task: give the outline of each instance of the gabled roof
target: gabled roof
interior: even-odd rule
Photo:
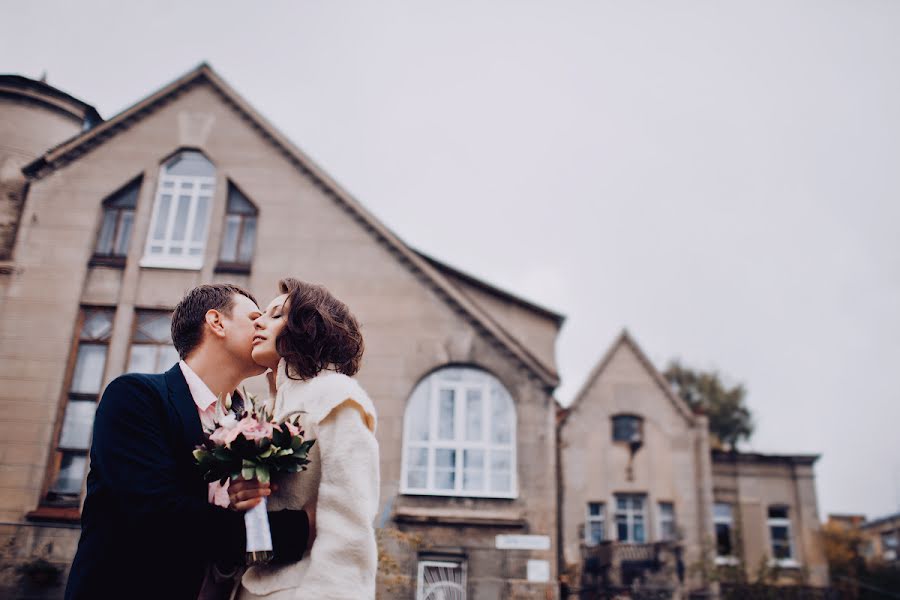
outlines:
[[[588,376],[572,403],[565,409],[560,421],[560,425],[564,424],[568,417],[590,391],[598,378],[605,370],[614,356],[621,347],[626,346],[631,349],[666,396],[672,403],[680,414],[690,423],[695,423],[696,417],[684,400],[677,395],[662,375],[639,346],[624,328],[620,334]]]
[[[468,320],[478,332],[491,340],[497,348],[512,358],[547,390],[553,390],[559,383],[558,375],[553,367],[538,359],[519,341],[490,317],[446,278],[436,266],[411,249],[250,105],[207,64],[203,63],[191,71],[103,123],[51,149],[22,170],[32,179],[40,179],[75,160],[198,85],[209,85],[223,101],[243,116],[260,134],[281,151],[284,157],[319,186],[322,191],[336,202],[416,276],[427,285],[454,310]]]
[[[468,284],[500,300],[513,303],[544,318],[554,321],[557,327],[561,327],[566,318],[565,315],[539,305],[495,286],[494,285],[436,259],[417,250],[414,250],[419,256],[428,262],[442,273],[458,278]]]

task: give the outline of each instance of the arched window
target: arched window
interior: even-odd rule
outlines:
[[[190,269],[202,268],[215,183],[215,167],[201,152],[186,149],[162,164],[145,251],[141,266]]]
[[[516,419],[515,406],[509,393],[499,380],[485,371],[469,367],[446,367],[427,376],[415,387],[406,409],[404,425],[404,441],[401,489],[403,493],[446,496],[517,497],[516,456]]]

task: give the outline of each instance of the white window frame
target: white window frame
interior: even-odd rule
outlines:
[[[174,175],[167,173],[167,166],[177,154],[161,165],[149,228],[147,234],[143,257],[140,262],[141,267],[193,270],[200,270],[204,262],[215,196],[216,176],[182,175]],[[183,241],[173,243],[171,237],[175,226],[179,197],[187,194],[190,201],[185,229],[185,237]],[[194,228],[197,209],[201,195],[209,198],[200,241],[191,241]],[[164,238],[158,239],[153,237],[157,227],[162,197],[167,194],[171,195],[169,212],[164,229]],[[182,255],[176,255],[169,253],[173,245],[182,246]],[[185,193],[182,187],[183,182],[192,184],[191,189]],[[151,253],[152,247],[162,247],[162,253]],[[205,185],[211,186],[207,191],[201,188]],[[192,249],[199,251],[191,254]]]
[[[738,560],[733,553],[735,549],[734,526],[734,504],[726,502],[714,502],[713,507],[713,526],[714,535],[716,535],[716,525],[723,524],[728,526],[730,543],[732,548],[732,554],[726,555],[722,555],[718,554],[718,545],[716,537],[716,551],[715,564],[732,566],[738,564]],[[728,506],[729,510],[729,516],[727,517],[716,515],[715,508],[716,505]]]
[[[586,515],[584,533],[584,543],[588,546],[594,546],[601,542],[608,541],[606,521],[606,506],[605,502],[588,502],[586,506]],[[597,542],[593,542],[590,533],[592,529],[591,525],[595,523],[599,523],[601,527],[601,539]],[[591,505],[599,505],[599,515],[591,515]]]
[[[467,595],[467,564],[465,560],[452,561],[450,560],[419,560],[417,567],[417,579],[416,600],[425,600],[425,585],[424,576],[426,567],[434,567],[460,570],[461,583],[456,584],[462,587],[463,600]]]
[[[657,537],[658,541],[674,541],[678,538],[677,525],[677,514],[674,501],[657,501]],[[672,534],[670,538],[664,537],[664,529],[663,524],[670,521]],[[672,510],[671,517],[664,516],[663,505],[671,506]]]
[[[795,553],[793,534],[790,517],[790,507],[783,505],[770,505],[767,509],[767,527],[769,542],[769,550],[772,554],[769,564],[790,568],[799,566]],[[787,531],[787,538],[789,553],[790,554],[788,558],[777,559],[774,555],[774,539],[772,536],[772,527],[786,527]],[[768,510],[772,508],[784,508],[788,516],[787,518],[773,518],[768,516]]]
[[[408,495],[427,495],[451,497],[518,498],[517,463],[517,420],[515,403],[508,391],[498,379],[485,371],[472,367],[451,366],[446,369],[469,369],[489,380],[482,383],[442,380],[440,376],[443,369],[435,371],[418,385],[429,385],[427,400],[429,404],[429,435],[426,441],[410,439],[413,397],[407,406],[404,422],[400,493]],[[491,386],[500,386],[509,402],[510,416],[510,442],[506,444],[495,443],[491,440],[493,428],[491,409]],[[466,400],[465,390],[480,389],[482,400],[482,419],[481,424],[483,436],[481,441],[466,441]],[[463,490],[464,450],[481,450],[484,454],[484,490]],[[454,440],[438,440],[440,390],[453,389],[455,401],[454,406]],[[506,492],[491,490],[491,454],[493,450],[508,451],[510,455],[510,489]],[[412,448],[427,449],[427,479],[425,488],[413,488],[408,485],[408,454]],[[454,490],[437,488],[435,482],[437,450],[455,450],[454,479]]]
[[[648,505],[648,495],[639,493],[624,493],[615,495],[614,499],[615,505],[613,516],[615,524],[615,540],[622,543],[642,544],[647,543],[649,538],[647,509]],[[642,498],[642,508],[639,512],[633,508],[630,501],[628,506],[624,511],[619,509],[619,498],[627,498],[629,501],[635,498]],[[644,539],[638,542],[634,537],[636,517],[639,513],[642,518],[644,533]],[[623,513],[626,517],[627,539],[623,540],[619,540],[618,529],[619,520],[618,516]]]

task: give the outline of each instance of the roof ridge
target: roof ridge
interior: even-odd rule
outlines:
[[[693,423],[697,418],[682,398],[675,394],[671,387],[630,334],[627,328],[623,328],[596,365],[590,372],[573,400],[565,409],[560,424],[564,423],[573,409],[580,403],[590,390],[598,377],[606,368],[618,349],[624,345],[628,345],[660,388],[686,420]]]

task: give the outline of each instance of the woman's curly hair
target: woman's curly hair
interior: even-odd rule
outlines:
[[[280,292],[286,295],[286,324],[276,339],[276,350],[286,361],[288,378],[306,380],[313,378],[322,370],[329,369],[350,376],[358,372],[364,349],[364,343],[359,324],[346,305],[335,297],[323,286],[304,282],[294,278],[284,278],[279,283]]]

